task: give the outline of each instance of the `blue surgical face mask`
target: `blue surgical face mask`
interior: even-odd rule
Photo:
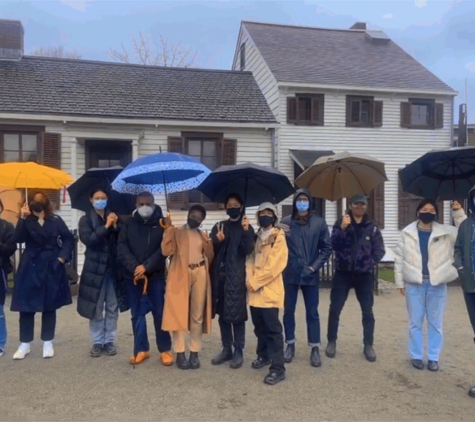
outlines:
[[[104,210],[107,206],[107,199],[96,199],[94,200],[93,201],[93,205],[96,210]]]
[[[307,201],[297,201],[296,203],[296,207],[299,212],[309,211],[309,202]]]

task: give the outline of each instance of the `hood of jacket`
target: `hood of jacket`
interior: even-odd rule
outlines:
[[[276,207],[271,203],[269,202],[264,202],[259,206],[257,211],[256,212],[256,220],[259,221],[259,214],[261,211],[268,210],[272,211],[276,220],[274,224],[274,226],[278,224],[278,216]]]
[[[141,217],[139,213],[135,210],[132,218],[145,224],[151,224],[156,225],[163,216],[163,213],[161,208],[159,205],[155,204],[155,208],[154,212],[150,218],[146,221]]]
[[[298,215],[298,211],[296,207],[296,202],[299,195],[303,194],[308,197],[309,201],[309,213],[312,213],[314,206],[312,195],[308,189],[303,188],[296,191],[293,198],[292,218],[294,218]]]

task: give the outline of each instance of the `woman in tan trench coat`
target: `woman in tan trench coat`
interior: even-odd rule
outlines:
[[[200,205],[193,205],[189,211],[187,224],[181,227],[173,227],[169,218],[165,219],[165,230],[161,247],[163,255],[171,257],[171,261],[166,284],[165,302],[162,325],[162,330],[172,332],[174,349],[177,354],[176,363],[180,369],[197,369],[200,365],[198,353],[201,349],[202,334],[211,334],[211,310],[212,306],[211,297],[211,284],[209,274],[209,267],[214,256],[212,243],[206,234],[198,229],[206,215],[206,210]],[[185,335],[188,331],[190,335],[190,360],[185,357]]]

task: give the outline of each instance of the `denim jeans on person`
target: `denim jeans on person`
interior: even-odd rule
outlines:
[[[339,319],[341,312],[348,297],[349,291],[354,288],[357,299],[359,302],[362,313],[363,337],[363,341],[364,345],[373,345],[375,321],[373,310],[374,298],[373,293],[374,273],[354,273],[350,272],[336,271],[332,283],[332,287],[330,297],[330,305],[327,336],[328,341],[336,341],[339,323]]]
[[[109,343],[114,342],[117,332],[117,325],[119,314],[118,303],[114,286],[115,282],[114,278],[110,273],[106,273],[103,279],[96,309],[96,313],[93,319],[89,321],[90,336],[92,344],[99,344],[103,345]]]
[[[172,345],[170,333],[161,329],[165,296],[165,277],[161,275],[156,275],[149,278],[147,299],[148,298],[150,308],[153,316],[156,338],[156,342],[159,352],[163,353],[171,350]],[[143,288],[143,284],[134,285],[132,279],[126,281],[127,292],[132,316],[132,326],[135,337],[139,336],[142,340],[138,347],[138,351],[149,351],[150,349],[147,333],[146,322],[143,326],[145,331],[140,334],[135,331],[137,314],[140,308]]]
[[[4,349],[6,344],[7,338],[7,329],[4,310],[4,305],[0,303],[0,349]]]
[[[284,310],[283,319],[286,343],[295,343],[295,329],[296,325],[295,320],[295,313],[299,290],[302,289],[303,298],[305,303],[307,331],[307,340],[310,347],[319,346],[320,344],[320,322],[318,310],[319,298],[319,285],[303,285],[288,283],[284,285],[285,289]]]
[[[447,285],[445,284],[434,286],[430,284],[430,280],[424,279],[422,284],[405,283],[407,309],[409,317],[409,351],[411,359],[424,359],[423,325],[424,319],[427,318],[427,334],[428,338],[427,343],[427,351],[428,359],[434,361],[438,361],[443,342],[442,326],[447,294]]]

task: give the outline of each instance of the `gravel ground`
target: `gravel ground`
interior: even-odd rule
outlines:
[[[120,317],[118,343],[121,352],[114,357],[89,358],[88,322],[77,315],[74,304],[59,311],[55,346],[56,356],[48,361],[41,358],[41,341],[33,343],[31,354],[23,361],[12,361],[12,355],[17,346],[18,329],[17,314],[7,312],[9,339],[5,355],[0,358],[0,384],[2,389],[0,403],[0,420],[102,420],[106,421],[169,420],[394,420],[402,421],[475,420],[475,400],[467,396],[467,389],[475,380],[475,347],[460,288],[450,288],[445,320],[446,346],[441,357],[441,370],[437,373],[412,369],[407,356],[407,319],[404,301],[390,284],[381,286],[381,293],[375,298],[377,363],[366,362],[362,356],[360,312],[355,296],[351,293],[342,315],[337,355],[333,360],[323,357],[323,367],[315,369],[308,364],[309,350],[306,343],[303,301],[299,300],[296,360],[287,366],[287,380],[275,386],[266,386],[262,381],[267,371],[250,369],[256,343],[249,321],[244,368],[233,370],[226,366],[214,367],[209,361],[219,348],[219,331],[216,323],[212,335],[206,339],[202,353],[202,368],[195,371],[181,371],[174,366],[167,368],[160,366],[155,348],[151,359],[134,369],[127,361],[133,344],[128,312]],[[322,290],[321,297],[322,330],[325,338],[329,295],[329,290]],[[154,340],[154,336],[149,323],[150,340]],[[39,323],[35,331],[39,337]]]

